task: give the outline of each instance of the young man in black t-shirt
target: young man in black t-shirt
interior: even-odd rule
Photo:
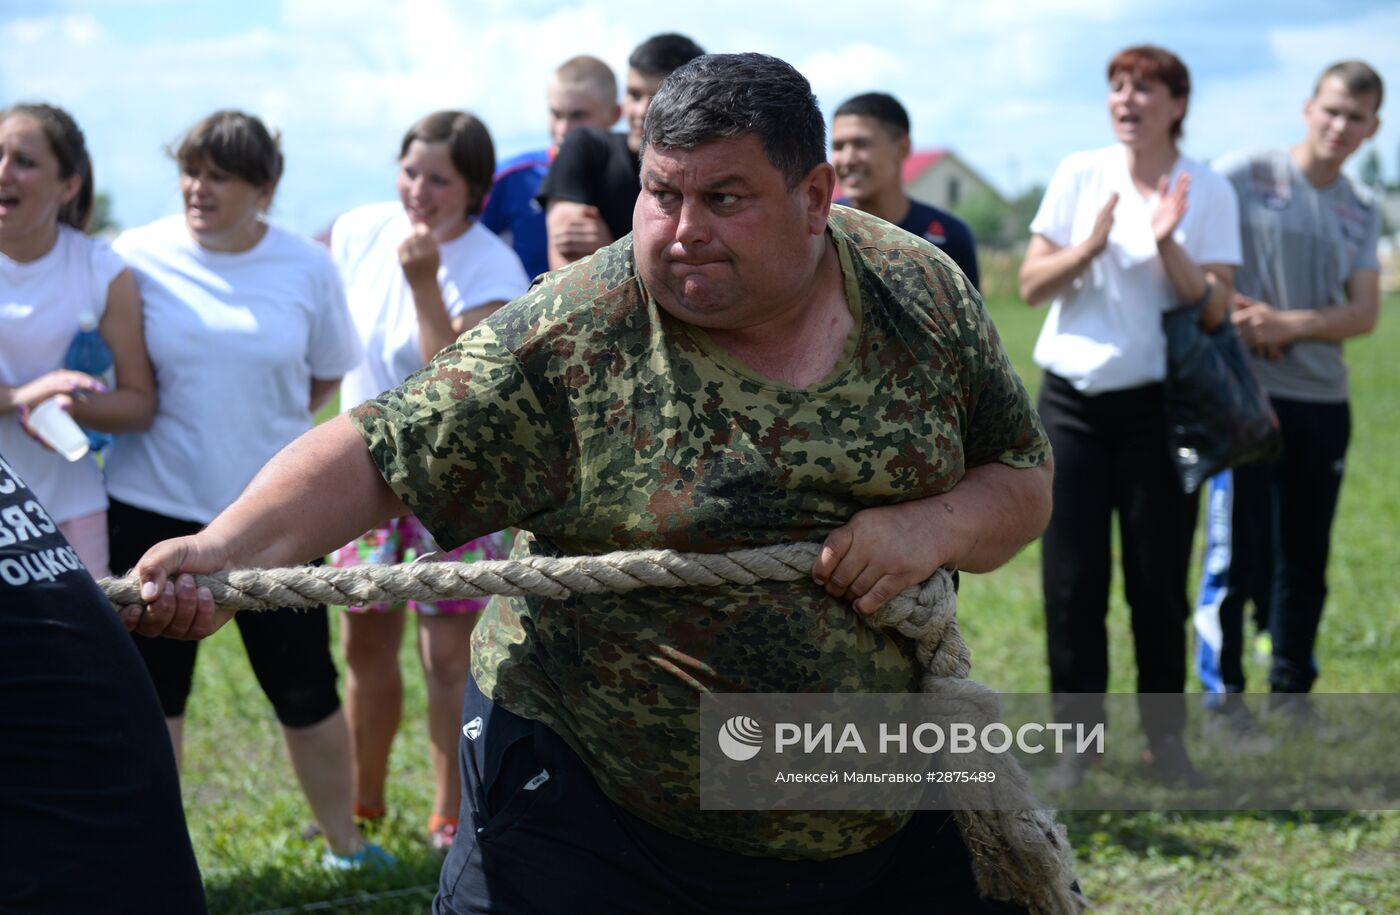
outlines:
[[[173,753],[153,687],[127,633],[110,604],[32,492],[0,455],[0,912],[202,913],[206,910],[203,889],[186,828]]]
[[[833,164],[845,195],[840,201],[872,214],[936,245],[956,262],[975,289],[981,286],[973,234],[965,222],[947,212],[908,197],[903,188],[902,167],[911,150],[909,117],[903,106],[889,94],[868,93],[848,99],[836,111],[831,125]]]
[[[688,37],[668,32],[648,39],[636,48],[630,56],[622,109],[628,125],[628,133],[611,133],[593,128],[577,128],[565,137],[540,188],[537,200],[545,208],[550,270],[555,270],[590,254],[631,232],[633,209],[640,191],[638,159],[646,110],[663,79],[679,67],[705,52]]]

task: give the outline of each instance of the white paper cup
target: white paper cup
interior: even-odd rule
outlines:
[[[89,443],[86,434],[68,412],[64,410],[56,399],[50,398],[41,403],[29,413],[28,426],[42,441],[69,461],[78,461],[89,451]]]

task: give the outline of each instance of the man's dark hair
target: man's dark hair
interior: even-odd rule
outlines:
[[[754,53],[703,55],[672,73],[661,84],[646,114],[641,151],[652,145],[660,149],[690,149],[715,140],[754,134],[760,141],[771,165],[783,173],[788,189],[792,190],[818,165],[826,161],[825,123],[809,83],[794,67],[775,57]]]
[[[628,64],[631,69],[650,76],[666,76],[687,63],[705,53],[701,47],[688,37],[675,33],[662,33],[649,38],[637,46],[630,55]]]
[[[1318,78],[1313,94],[1315,98],[1326,80],[1334,76],[1341,81],[1348,94],[1355,96],[1373,95],[1375,99],[1375,111],[1379,112],[1383,98],[1383,83],[1379,74],[1366,63],[1358,60],[1349,60],[1334,64],[1326,69]]]
[[[885,93],[874,92],[853,96],[836,109],[833,119],[845,116],[860,116],[873,118],[886,127],[893,138],[897,141],[910,133],[910,122],[907,111],[901,103],[892,96]]]

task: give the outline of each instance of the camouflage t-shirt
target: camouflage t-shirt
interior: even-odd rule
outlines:
[[[1040,465],[1050,453],[1040,422],[980,300],[951,261],[928,243],[857,211],[836,207],[830,221],[855,325],[838,363],[826,378],[804,390],[760,376],[724,352],[705,334],[660,311],[638,277],[629,236],[543,282],[469,332],[401,386],[353,410],[352,417],[389,485],[446,548],[509,525],[526,530],[515,550],[572,554],[651,548],[712,552],[797,540],[819,541],[861,509],[941,494],[959,482],[966,467],[997,461],[1019,468]],[[584,760],[605,793],[625,810],[683,837],[738,853],[824,859],[864,850],[891,836],[908,820],[902,811],[729,812],[698,809],[699,697],[702,692],[904,692],[917,690],[917,665],[906,640],[872,631],[849,606],[807,582],[686,591],[655,589],[567,599],[494,598],[474,633],[473,673],[484,693],[504,708],[556,730]]]

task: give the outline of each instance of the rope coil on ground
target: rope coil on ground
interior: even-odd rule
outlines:
[[[197,585],[209,588],[217,605],[240,610],[377,602],[430,601],[491,595],[535,595],[558,599],[575,594],[617,593],[652,587],[716,587],[767,580],[792,581],[808,578],[821,546],[815,543],[791,543],[713,554],[652,550],[573,557],[536,557],[468,563],[424,562],[393,566],[319,567],[232,571],[196,577]],[[1084,899],[1070,888],[1074,880],[1072,853],[1063,829],[1048,812],[1031,804],[1020,810],[997,810],[988,784],[980,810],[975,794],[954,812],[972,857],[979,888],[987,898],[1022,904],[1038,915],[1073,915],[1084,909]],[[950,573],[941,569],[922,586],[910,587],[863,621],[875,628],[895,631],[915,642],[917,658],[924,669],[921,690],[964,709],[978,729],[999,718],[1000,704],[995,692],[967,678],[972,662],[956,620],[956,597]],[[997,793],[1013,790],[1021,797],[1031,797],[1025,774],[1012,756],[981,751],[965,758],[965,764],[996,772]],[[138,580],[129,577],[102,579],[100,586],[116,606],[140,603]]]

